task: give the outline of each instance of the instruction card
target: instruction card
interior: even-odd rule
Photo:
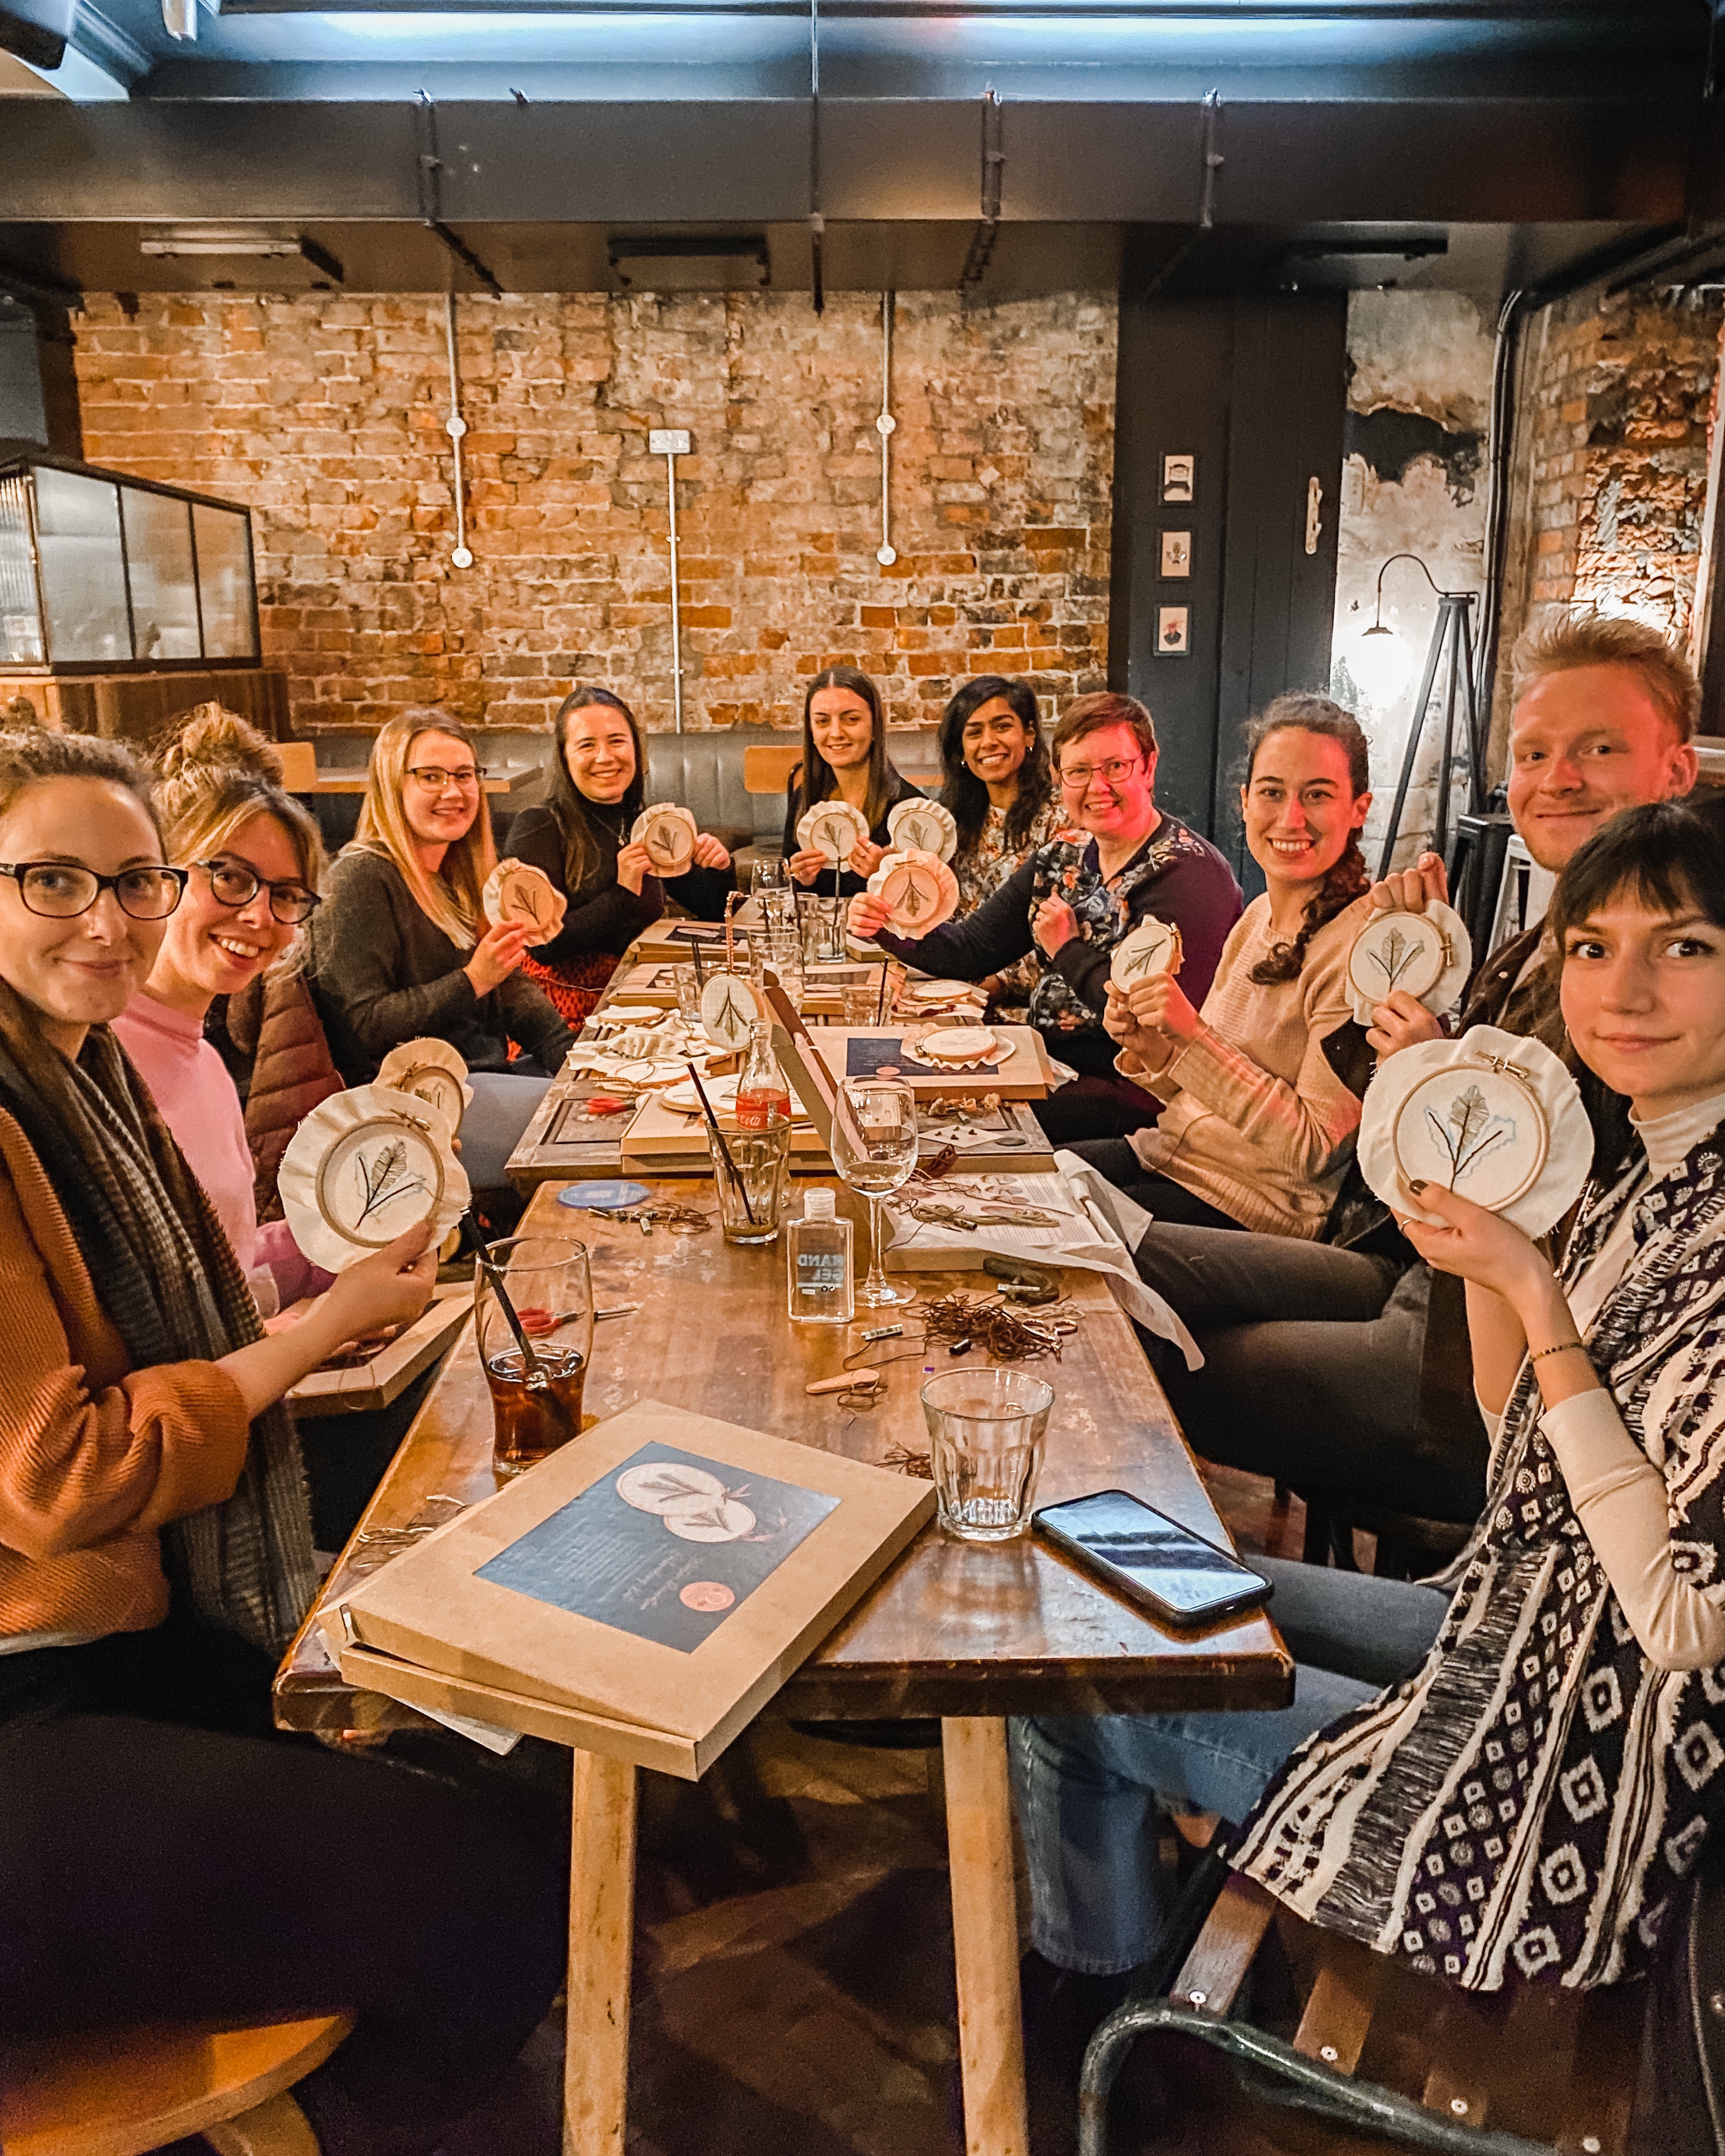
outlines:
[[[473,1576],[626,1633],[687,1653],[699,1647],[839,1505],[840,1499],[660,1443],[649,1443],[478,1568]]]

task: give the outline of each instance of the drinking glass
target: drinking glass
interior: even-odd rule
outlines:
[[[794,1008],[800,1009],[804,987],[803,961],[801,943],[793,928],[769,928],[766,937],[765,963],[777,976],[781,988]]]
[[[742,1246],[762,1245],[778,1241],[782,1226],[792,1133],[789,1122],[777,1122],[762,1128],[746,1128],[726,1118],[720,1123],[722,1147],[709,1131],[708,1143],[724,1240]]]
[[[789,880],[787,868],[782,858],[754,860],[750,868],[750,890],[752,895],[786,891]]]
[[[840,991],[843,1006],[843,1023],[847,1028],[861,1029],[874,1025],[877,1021],[880,1001],[878,985],[871,983],[859,985],[844,984]]]
[[[991,1543],[1018,1537],[1028,1530],[1055,1389],[1045,1381],[1022,1370],[983,1366],[931,1378],[922,1388],[941,1526],[965,1540]]]
[[[804,898],[798,910],[805,965],[842,960],[846,957],[844,928],[844,901],[839,899]]]
[[[834,1166],[845,1185],[869,1201],[870,1220],[870,1266],[866,1280],[856,1289],[856,1303],[867,1306],[892,1305],[913,1300],[914,1290],[892,1285],[885,1276],[882,1200],[907,1182],[916,1165],[918,1139],[916,1101],[909,1086],[900,1081],[883,1080],[845,1080],[838,1088],[830,1143]]]
[[[581,1433],[584,1381],[591,1357],[593,1323],[593,1295],[588,1250],[578,1239],[540,1237],[508,1239],[490,1245],[476,1272],[475,1325],[479,1349],[494,1413],[494,1467],[500,1478],[509,1479],[542,1460]],[[506,1295],[526,1339],[525,1350],[503,1304]]]
[[[701,977],[694,965],[678,963],[672,968],[679,1014],[689,1026],[698,1028],[701,1022],[700,1007],[703,987]]]

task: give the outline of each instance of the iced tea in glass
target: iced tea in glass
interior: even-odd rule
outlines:
[[[591,1358],[593,1318],[590,1270],[586,1246],[572,1238],[530,1237],[507,1240],[490,1245],[476,1275],[475,1332],[494,1411],[494,1466],[499,1478],[508,1479],[537,1464],[581,1432],[584,1383]],[[503,1306],[502,1295],[512,1305],[526,1342],[525,1349]]]

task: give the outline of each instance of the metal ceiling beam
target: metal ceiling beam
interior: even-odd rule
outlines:
[[[1228,104],[1229,223],[1664,223],[1684,217],[1686,171],[1701,118],[1699,102],[1630,98]],[[92,105],[21,98],[7,112],[8,156],[0,173],[0,221],[51,224],[194,220],[419,220],[419,145],[411,104],[149,101]],[[801,220],[807,213],[809,114],[806,101],[765,100],[570,105],[439,104],[442,219],[477,240],[476,225],[544,222],[757,225]],[[1007,107],[1012,150],[1002,221],[1182,224],[1189,221],[1202,119],[1197,104],[1020,103]],[[831,219],[973,221],[977,212],[977,108],[971,100],[822,100],[822,208]]]

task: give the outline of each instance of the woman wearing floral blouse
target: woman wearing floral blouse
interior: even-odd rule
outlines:
[[[1064,824],[1048,749],[1040,734],[1035,694],[1024,681],[987,675],[968,682],[952,697],[940,721],[938,740],[945,778],[940,798],[957,824],[957,848],[952,864],[960,886],[959,919],[973,912],[996,891],[1026,856],[1052,839]],[[982,983],[996,1002],[1016,1005],[1028,1002],[1040,969],[1034,952]]]
[[[1493,1443],[1486,1507],[1470,1545],[1441,1578],[1415,1584],[1259,1559],[1276,1581],[1276,1613],[1297,1656],[1295,1703],[1275,1712],[1035,1721],[1015,1724],[1014,1743],[1041,1953],[1068,1969],[1116,1972],[1145,1960],[1157,1938],[1156,1808],[1215,1811],[1230,1822],[1225,1857],[1299,1915],[1466,1990],[1492,1991],[1532,1979],[1583,1990],[1640,1974],[1677,1909],[1725,1789],[1725,851],[1694,811],[1666,803],[1628,810],[1600,829],[1563,870],[1547,920],[1562,959],[1561,1005],[1576,1053],[1607,1087],[1629,1098],[1633,1135],[1623,1158],[1599,1162],[1560,1268],[1517,1228],[1451,1191],[1416,1182],[1408,1200],[1444,1224],[1403,1223],[1422,1259],[1465,1280],[1476,1388]]]

